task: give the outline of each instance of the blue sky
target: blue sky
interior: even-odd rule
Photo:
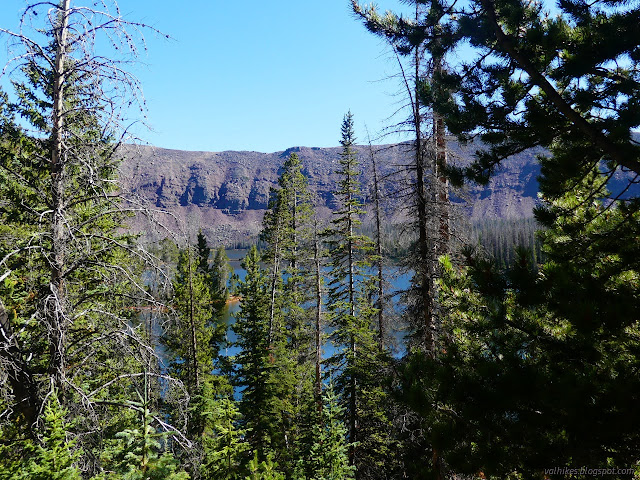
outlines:
[[[154,132],[138,132],[144,141],[160,147],[212,151],[233,150],[278,151],[293,146],[338,146],[342,116],[350,109],[355,116],[357,136],[361,142],[366,141],[365,124],[373,137],[389,123],[388,119],[398,108],[402,98],[392,95],[401,89],[397,80],[387,80],[398,70],[383,42],[369,33],[352,14],[349,0],[328,0],[324,2],[297,0],[258,1],[196,0],[181,3],[167,0],[119,0],[120,8],[128,19],[143,21],[171,36],[171,40],[148,33],[148,51],[139,58],[144,64],[133,69],[142,83],[148,106],[148,120]],[[16,28],[25,0],[1,0],[0,23],[4,28]],[[381,8],[401,9],[399,0],[379,1]],[[0,39],[0,60],[3,64],[6,57],[6,39]]]

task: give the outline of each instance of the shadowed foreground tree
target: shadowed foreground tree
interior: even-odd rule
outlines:
[[[635,382],[627,374],[637,367],[637,217],[640,204],[632,187],[639,171],[640,147],[631,132],[639,126],[638,2],[560,2],[552,16],[541,3],[515,0],[480,0],[455,8],[445,49],[454,48],[459,40],[470,44],[477,55],[471,61],[434,74],[431,87],[418,92],[420,100],[442,114],[450,131],[464,140],[481,139],[473,165],[447,169],[453,181],[473,180],[486,183],[500,163],[510,155],[538,145],[551,150],[542,163],[540,186],[547,207],[536,212],[541,224],[549,228],[543,235],[546,261],[538,277],[521,254],[507,277],[485,262],[477,260],[454,283],[455,269],[448,263],[443,293],[447,326],[434,361],[413,359],[402,372],[402,394],[409,399],[442,455],[454,469],[502,478],[513,472],[538,476],[546,465],[633,465],[638,421],[628,406],[636,401]],[[414,45],[430,38],[437,17],[429,16],[414,24],[391,12],[372,25],[403,44]],[[613,177],[629,179],[628,187],[607,193],[607,185]]]

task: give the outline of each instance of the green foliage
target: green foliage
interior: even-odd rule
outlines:
[[[26,61],[15,70],[12,98],[3,97],[0,115],[0,252],[3,280],[0,284],[0,317],[8,307],[8,322],[2,322],[2,369],[8,381],[0,382],[1,397],[10,400],[3,420],[3,433],[11,430],[11,440],[22,447],[26,438],[37,438],[36,426],[43,421],[45,400],[55,389],[73,421],[64,427],[83,457],[79,464],[94,469],[104,435],[108,437],[126,415],[126,401],[134,387],[141,362],[146,364],[150,351],[148,330],[136,317],[137,307],[153,300],[139,278],[148,255],[136,246],[134,236],[123,231],[131,214],[124,205],[116,177],[120,161],[114,139],[122,134],[112,115],[113,99],[104,94],[105,73],[114,65],[106,58],[92,56],[93,41],[100,36],[99,30],[89,29],[83,7],[64,11],[63,1],[48,5],[32,4],[33,26],[40,45],[20,36],[30,54],[16,57]],[[67,14],[77,29],[71,35],[61,34]],[[94,25],[101,25],[97,12]],[[62,37],[69,42],[61,46]]]
[[[108,441],[102,459],[106,472],[97,476],[92,480],[189,480],[189,475],[180,469],[177,462],[171,453],[163,452],[159,440],[164,434],[157,434],[149,424],[145,424],[142,430],[138,429],[127,429],[117,434],[116,439]]]
[[[32,456],[26,463],[24,472],[18,474],[33,480],[80,480],[81,476],[77,463],[81,453],[76,448],[75,442],[67,439],[67,432],[68,424],[66,420],[68,413],[61,405],[54,390],[45,405],[42,419],[43,425],[43,434],[41,443],[36,446]]]
[[[462,472],[482,471],[493,478],[503,478],[512,471],[531,476],[553,465],[589,464],[599,468],[630,465],[637,460],[640,418],[628,406],[638,401],[639,382],[634,373],[640,365],[638,351],[639,275],[640,267],[626,239],[638,236],[640,216],[626,205],[605,205],[590,195],[604,180],[596,169],[578,187],[549,202],[540,216],[546,218],[548,229],[542,233],[544,251],[548,259],[538,274],[525,254],[521,254],[509,271],[503,272],[490,261],[469,258],[469,267],[460,273],[445,260],[441,302],[446,313],[441,351],[437,362],[415,362],[404,386],[407,394],[414,391],[412,401],[433,428],[450,465]],[[449,406],[437,412],[417,405],[427,405],[425,395]]]
[[[221,246],[217,249],[216,249],[213,255],[212,263],[209,269],[211,281],[211,285],[210,287],[212,294],[215,307],[223,307],[229,296],[230,292],[229,285],[233,270],[229,263],[229,259],[223,246]]]
[[[272,373],[274,385],[279,385],[272,402],[281,412],[286,436],[280,450],[274,452],[275,457],[287,472],[293,471],[296,458],[309,449],[309,438],[311,434],[311,423],[307,414],[314,406],[313,381],[314,365],[311,360],[311,345],[313,338],[313,310],[303,307],[312,300],[310,287],[313,280],[311,259],[313,205],[302,165],[297,155],[293,154],[285,161],[278,183],[279,188],[272,190],[269,208],[265,214],[261,238],[266,247],[262,257],[269,271],[269,309],[268,342],[271,353],[271,363],[278,366]]]
[[[479,138],[474,164],[448,170],[454,183],[468,178],[485,184],[506,157],[532,147],[545,147],[550,154],[541,157],[540,187],[544,203],[535,216],[546,230],[540,234],[545,263],[537,268],[541,256],[516,251],[512,261],[502,245],[493,246],[499,263],[510,264],[509,271],[489,260],[470,257],[461,273],[446,259],[440,284],[442,326],[434,359],[412,354],[404,359],[398,392],[418,415],[418,426],[455,471],[494,478],[541,476],[546,465],[622,466],[637,463],[638,417],[629,406],[637,401],[638,384],[631,372],[638,367],[638,202],[626,171],[640,172],[640,149],[631,132],[640,125],[637,114],[640,89],[637,48],[638,4],[626,2],[560,2],[551,14],[543,3],[514,0],[476,1],[454,13],[443,1],[422,2],[430,14],[411,22],[393,12],[381,17],[375,7],[363,8],[354,0],[353,5],[370,30],[388,39],[399,53],[411,53],[420,44],[436,59],[455,46],[472,44],[478,55],[463,65],[451,64],[423,85],[418,99],[444,117],[449,131],[463,140]],[[408,473],[415,476],[431,459],[415,457],[416,462],[407,462]]]
[[[179,253],[179,249],[176,243],[170,237],[166,237],[148,248],[149,252],[155,255],[159,258],[161,262],[172,265],[176,265],[178,263]]]
[[[201,470],[202,460],[199,455],[210,456],[212,438],[215,434],[217,418],[211,413],[217,402],[231,394],[232,390],[226,377],[212,371],[218,362],[219,346],[223,339],[226,331],[226,324],[219,312],[220,306],[215,304],[210,291],[212,272],[208,265],[209,249],[203,235],[199,234],[196,248],[189,247],[180,251],[178,263],[173,281],[174,293],[174,305],[177,314],[166,323],[162,339],[166,349],[169,371],[173,377],[182,381],[189,395],[189,401],[187,407],[187,431],[192,441],[199,447],[181,452],[181,462],[190,464],[189,471],[195,475]],[[174,392],[165,399],[166,413],[176,422],[180,420],[184,400]]]
[[[241,308],[232,327],[237,336],[237,345],[242,349],[235,359],[237,367],[234,380],[235,385],[243,388],[240,410],[245,420],[244,424],[250,444],[261,456],[266,452],[285,452],[285,437],[290,427],[290,421],[286,414],[289,410],[288,402],[293,380],[285,374],[290,370],[285,353],[286,344],[281,335],[270,339],[269,322],[269,307],[268,280],[264,271],[259,265],[260,257],[256,248],[252,246],[241,264],[247,273],[244,280],[239,284],[239,292],[242,298]]]
[[[244,478],[247,480],[284,480],[285,476],[281,473],[277,471],[277,464],[273,462],[272,458],[269,455],[266,460],[260,462],[258,458],[257,452],[249,463],[249,469],[250,475]]]
[[[340,406],[338,399],[330,383],[323,394],[323,405],[321,422],[313,427],[314,442],[310,452],[310,459],[309,464],[312,473],[310,477],[316,480],[348,480],[354,478],[355,467],[349,465],[349,447],[346,440],[347,432],[343,422],[344,408]]]
[[[541,229],[541,225],[533,217],[523,219],[486,219],[473,222],[471,228],[471,235],[473,240],[477,240],[479,247],[500,266],[505,267],[511,266],[516,260],[518,248],[526,248],[530,253],[531,261],[534,265],[542,262],[544,257],[541,247],[541,242],[537,233]]]
[[[170,370],[174,375],[185,383],[190,395],[197,395],[204,382],[206,376],[210,375],[213,367],[213,359],[217,354],[217,343],[222,337],[225,326],[217,324],[211,304],[210,295],[206,275],[197,269],[197,260],[192,248],[188,247],[180,252],[179,259],[173,285],[175,294],[174,303],[177,313],[165,330],[163,337],[163,343],[167,346]]]
[[[330,261],[328,306],[332,327],[331,340],[337,351],[327,360],[341,404],[344,409],[350,446],[350,463],[356,467],[358,478],[375,478],[393,463],[388,461],[389,449],[392,443],[389,436],[391,424],[387,414],[390,403],[380,384],[380,377],[388,364],[388,359],[380,349],[374,327],[377,312],[372,303],[377,288],[369,270],[373,248],[372,240],[358,232],[361,223],[359,218],[363,211],[357,177],[357,160],[354,148],[353,116],[348,112],[343,121],[341,143],[343,147],[338,174],[341,179],[335,194],[339,204],[330,228],[326,232]]]
[[[223,479],[234,480],[244,478],[245,465],[250,447],[244,439],[247,432],[238,426],[241,416],[235,401],[229,398],[214,399],[209,397],[206,414],[208,418],[208,425],[212,426],[204,440],[205,458],[201,474],[204,479]]]

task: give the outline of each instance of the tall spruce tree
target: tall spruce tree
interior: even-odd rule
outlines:
[[[207,243],[203,236],[199,235],[197,247],[188,246],[180,251],[173,283],[174,294],[173,305],[175,312],[164,324],[164,331],[162,337],[169,373],[175,378],[181,381],[189,397],[187,410],[187,432],[194,446],[181,452],[181,457],[193,475],[198,477],[204,458],[211,454],[207,450],[216,425],[211,423],[216,418],[209,413],[217,402],[231,395],[232,389],[227,378],[222,373],[213,371],[219,360],[219,347],[226,332],[226,322],[222,318],[210,292],[211,272],[207,260],[209,255]],[[178,420],[184,407],[184,400],[177,389],[165,392],[164,399],[167,415],[174,420]]]
[[[54,390],[45,405],[42,419],[43,425],[43,437],[40,444],[37,445],[30,460],[26,455],[23,459],[24,464],[15,473],[19,477],[37,480],[81,480],[81,474],[78,464],[81,452],[75,448],[75,441],[67,439],[68,413],[61,405]]]
[[[205,455],[201,472],[202,478],[212,480],[222,478],[230,480],[238,480],[243,479],[248,459],[249,446],[245,439],[247,431],[239,427],[241,416],[236,401],[229,397],[217,398],[208,397],[205,413],[209,418],[208,424],[212,426],[212,434],[205,437],[204,447]]]
[[[326,233],[329,259],[329,293],[327,303],[333,329],[331,340],[336,351],[328,360],[339,396],[344,409],[350,447],[350,464],[356,467],[356,478],[376,478],[383,474],[388,439],[383,432],[389,427],[383,400],[385,395],[380,386],[380,376],[385,370],[386,361],[377,344],[374,326],[376,311],[372,304],[373,288],[368,270],[373,247],[371,240],[358,232],[361,222],[360,217],[364,212],[359,188],[353,117],[350,112],[345,115],[342,125],[341,153],[338,188],[335,193],[339,206]]]
[[[285,364],[293,369],[286,374],[296,382],[290,399],[292,423],[289,441],[292,461],[308,451],[312,422],[309,414],[313,407],[314,397],[313,388],[314,372],[312,344],[314,337],[313,312],[304,306],[311,301],[310,288],[312,281],[312,265],[309,261],[311,246],[311,220],[314,212],[307,180],[303,172],[303,167],[297,155],[293,152],[284,163],[278,182],[278,188],[272,190],[269,208],[265,214],[261,236],[266,245],[263,257],[271,273],[270,312],[271,337],[285,343],[287,348],[283,352],[287,357]]]
[[[241,349],[234,359],[235,367],[234,384],[242,394],[240,405],[240,411],[243,416],[242,428],[247,430],[247,440],[259,459],[273,458],[287,462],[291,455],[289,440],[292,427],[290,412],[294,410],[291,401],[296,379],[291,376],[292,368],[291,361],[286,351],[287,347],[286,338],[283,331],[270,329],[270,280],[260,264],[260,255],[254,245],[242,261],[242,266],[246,272],[245,279],[240,282],[238,290],[242,300],[232,328],[237,337],[236,345]]]
[[[347,439],[347,431],[343,422],[343,407],[340,406],[338,398],[333,389],[333,385],[329,383],[322,397],[324,405],[321,422],[314,427],[314,442],[310,452],[310,457],[309,461],[311,473],[310,478],[328,480],[348,480],[354,478],[354,467],[349,464],[349,457]]]
[[[387,41],[397,58],[410,112],[408,120],[404,122],[410,129],[412,137],[411,162],[405,168],[410,179],[410,192],[408,196],[407,209],[417,232],[417,237],[407,264],[414,272],[407,303],[411,330],[409,350],[421,350],[423,354],[432,355],[438,327],[436,279],[439,275],[437,257],[449,251],[450,235],[450,210],[448,189],[446,136],[443,114],[424,93],[443,88],[435,80],[444,72],[444,58],[454,37],[451,17],[453,6],[440,0],[420,1],[415,0],[407,2],[412,11],[406,15],[399,15],[389,11],[384,15],[380,15],[375,4],[364,7],[356,0],[351,0],[353,11],[363,20],[367,29]],[[406,67],[404,58],[410,61]]]

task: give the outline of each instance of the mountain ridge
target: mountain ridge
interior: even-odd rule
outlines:
[[[337,205],[333,192],[338,178],[336,174],[341,147],[316,147],[296,146],[272,153],[227,150],[222,152],[192,151],[146,146],[125,145],[120,151],[124,159],[120,171],[121,180],[125,189],[135,194],[153,208],[166,211],[176,218],[174,228],[181,227],[191,232],[202,229],[213,245],[247,241],[256,237],[260,229],[263,215],[268,203],[270,188],[275,187],[285,159],[292,153],[297,153],[300,158],[312,192],[317,195],[319,215],[328,218],[332,209]],[[524,152],[507,160],[487,186],[469,185],[461,192],[454,192],[452,198],[471,219],[486,218],[529,218],[537,201],[539,166],[535,156],[542,150]],[[382,179],[383,207],[388,221],[399,224],[407,217],[401,208],[401,200],[392,194],[410,185],[410,179],[404,166],[411,163],[411,148],[407,143],[373,146]],[[365,200],[370,197],[372,179],[369,147],[358,145],[356,149],[360,163],[360,180]],[[472,160],[474,145],[462,146],[452,140],[450,147],[450,163],[467,164]],[[133,220],[133,229],[146,230],[140,220]]]

